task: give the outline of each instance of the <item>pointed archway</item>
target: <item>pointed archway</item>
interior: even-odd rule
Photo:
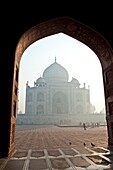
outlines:
[[[68,35],[87,45],[90,49],[92,49],[98,57],[101,63],[103,76],[104,88],[105,95],[106,113],[106,117],[108,133],[108,146],[113,145],[113,93],[113,75],[112,77],[113,71],[113,55],[112,50],[110,46],[107,42],[102,36],[92,29],[85,25],[76,21],[71,18],[66,17],[62,17],[39,24],[33,27],[23,34],[18,43],[15,54],[14,73],[13,81],[12,88],[13,86],[12,102],[11,111],[12,109],[11,120],[11,128],[9,137],[10,137],[9,141],[8,155],[9,155],[14,151],[15,141],[15,132],[16,116],[16,112],[18,95],[17,91],[18,87],[18,82],[20,63],[21,58],[23,53],[32,43],[45,37],[59,33],[63,33]]]

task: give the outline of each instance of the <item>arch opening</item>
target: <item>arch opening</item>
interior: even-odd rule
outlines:
[[[98,57],[101,63],[102,67],[103,77],[104,87],[105,97],[106,113],[106,117],[108,132],[108,145],[113,145],[112,130],[111,126],[112,124],[112,120],[110,116],[112,115],[113,111],[112,103],[113,103],[112,93],[109,93],[113,91],[111,85],[113,81],[112,76],[111,76],[113,71],[112,67],[113,65],[112,63],[113,59],[112,50],[108,43],[105,41],[103,37],[93,30],[85,25],[67,17],[62,17],[64,18],[60,18],[49,21],[35,26],[26,32],[24,34],[20,39],[17,46],[15,54],[15,59],[14,72],[15,74],[15,71],[17,76],[18,75],[17,70],[19,71],[21,57],[25,50],[32,44],[38,40],[39,40],[45,37],[59,33],[63,33],[72,37],[87,45],[89,48],[93,50]],[[13,88],[18,87],[18,82],[17,78],[18,76],[14,77],[13,86]],[[12,98],[12,103],[17,100],[18,96],[18,93],[15,98],[13,97]],[[13,118],[11,122],[13,126],[16,122],[16,117],[15,119]],[[13,136],[13,142],[14,140],[14,135],[11,135],[12,133],[14,134],[14,128],[12,132],[11,130],[10,138]],[[9,153],[11,152],[12,148],[11,144]],[[12,96],[16,95],[12,94]]]

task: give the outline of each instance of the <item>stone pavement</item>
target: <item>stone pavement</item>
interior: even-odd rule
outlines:
[[[82,128],[70,127],[61,127],[51,126],[47,127],[45,126],[41,127],[33,126],[24,126],[18,127],[17,125],[16,138],[16,151],[13,156],[9,159],[2,160],[1,162],[0,170],[86,170],[94,170],[98,169],[101,170],[108,169],[112,169],[113,159],[113,153],[107,147],[107,131],[106,127],[87,128],[87,131]],[[95,146],[90,145],[92,141]]]

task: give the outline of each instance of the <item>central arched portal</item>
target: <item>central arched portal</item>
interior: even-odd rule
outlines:
[[[18,82],[20,63],[21,58],[23,53],[32,43],[45,37],[59,33],[63,33],[68,35],[87,45],[89,48],[93,50],[98,57],[101,63],[102,67],[103,76],[104,88],[105,95],[106,113],[106,117],[108,133],[108,146],[113,145],[113,93],[113,55],[112,50],[110,46],[104,38],[92,29],[87,26],[72,19],[67,17],[62,17],[39,24],[33,27],[23,34],[18,43],[15,54],[14,76],[13,80],[13,84],[12,105],[12,112],[11,123],[10,140],[9,154],[13,153],[14,147],[13,143],[15,143],[15,130],[16,118],[15,113],[16,111],[18,94],[17,93],[18,86]]]

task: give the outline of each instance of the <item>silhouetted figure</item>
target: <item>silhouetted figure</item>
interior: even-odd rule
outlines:
[[[91,142],[91,146],[94,147],[96,146]]]
[[[86,130],[86,124],[84,122],[83,125],[84,130]]]
[[[84,144],[83,142],[84,146],[86,146],[85,142]]]

